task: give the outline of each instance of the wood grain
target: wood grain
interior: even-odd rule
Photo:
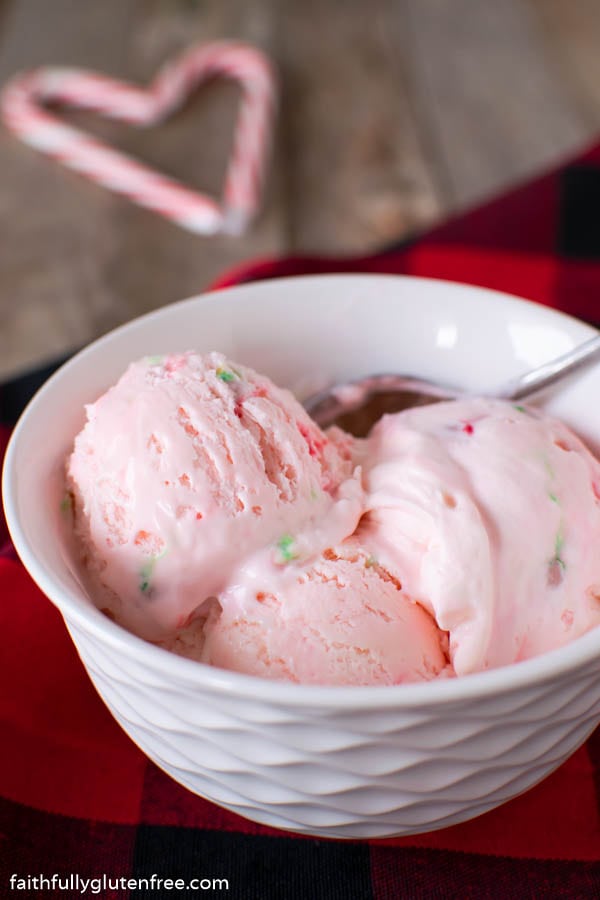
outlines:
[[[538,23],[545,43],[547,55],[559,74],[565,94],[587,124],[590,131],[596,131],[600,126],[600,6],[596,0],[528,0],[531,10]]]
[[[279,14],[284,91],[282,101],[285,177],[291,224],[290,243],[295,250],[323,253],[362,253],[433,222],[441,211],[434,174],[425,164],[419,145],[417,129],[401,74],[388,55],[385,37],[387,24],[381,3],[346,2],[338,4],[310,1],[299,4],[283,4]]]
[[[73,0],[0,0],[0,85],[19,69],[45,64],[84,66],[145,84],[163,61],[195,41],[237,37],[266,49],[280,70],[282,87],[281,108],[263,213],[242,237],[195,237],[58,167],[0,130],[0,220],[3,226],[0,248],[0,379],[74,349],[129,318],[203,289],[224,269],[252,257],[286,253],[364,253],[431,225],[441,218],[539,171],[593,138],[600,125],[600,4],[595,0],[349,0],[106,0],[99,3]],[[137,131],[92,117],[69,114],[93,132],[175,176],[219,196],[238,103],[237,88],[220,81],[200,90],[180,114],[158,129]]]
[[[0,165],[5,183],[12,187],[0,194],[0,217],[9,224],[0,247],[0,267],[3,289],[0,299],[0,377],[82,345],[117,324],[166,303],[200,292],[226,267],[250,256],[281,252],[283,225],[277,193],[277,164],[272,169],[264,213],[244,240],[227,237],[203,238],[187,234],[175,226],[69,173],[4,134],[0,138]],[[0,79],[5,80],[15,69],[50,63],[87,66],[144,83],[164,60],[199,37],[206,41],[233,35],[269,45],[269,28],[259,34],[248,13],[249,6],[240,2],[226,11],[217,0],[200,4],[105,1],[101,4],[83,4],[69,0],[53,0],[53,15],[30,43],[28,37],[40,9],[35,0],[20,0],[6,24],[4,44],[0,49]],[[160,128],[138,132],[115,124],[95,122],[83,115],[76,118],[127,151],[215,195],[219,194],[238,102],[237,92],[231,85],[217,84],[199,92],[183,113]]]
[[[564,89],[561,77],[547,54],[536,20],[523,0],[504,0],[500,3],[469,0],[403,0],[388,7],[397,11],[391,38],[401,50],[410,71],[413,90],[438,168],[443,175],[449,211],[463,208],[551,164],[581,144],[589,135],[588,127]]]

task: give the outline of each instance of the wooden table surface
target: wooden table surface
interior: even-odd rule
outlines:
[[[225,268],[255,256],[304,252],[351,254],[369,251],[431,224],[533,174],[594,138],[600,130],[600,2],[594,0],[257,0],[0,0],[0,85],[19,69],[45,64],[85,66],[144,84],[165,59],[198,39],[239,38],[260,45],[277,64],[281,81],[281,105],[262,215],[242,237],[197,237],[92,185],[36,154],[3,131],[0,135],[0,280],[0,379],[78,347],[133,316],[203,290]],[[199,90],[184,111],[160,128],[143,131],[80,117],[96,133],[174,175],[218,195],[239,94],[231,84],[221,82]]]

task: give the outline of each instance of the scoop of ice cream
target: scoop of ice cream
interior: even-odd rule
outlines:
[[[438,629],[433,618],[404,591],[401,584],[381,566],[376,564],[355,542],[350,541],[335,549],[331,548],[309,564],[292,563],[271,569],[249,567],[246,578],[232,586],[209,608],[205,623],[195,624],[167,644],[168,648],[201,661],[230,670],[270,678],[310,684],[348,685],[393,684],[430,679],[448,671],[447,636]]]
[[[309,555],[352,534],[362,508],[362,490],[351,460],[351,438],[336,430],[323,434],[289,392],[278,388],[267,378],[214,352],[203,356],[187,353],[142,360],[131,365],[118,383],[87,408],[87,423],[76,439],[67,467],[67,483],[73,499],[75,529],[87,570],[94,583],[100,604],[123,625],[151,640],[182,626],[210,596],[220,593],[231,580],[239,563],[260,548],[282,557]]]
[[[76,538],[95,602],[125,627],[174,651],[222,668],[273,678],[316,684],[392,684],[476,671],[525,659],[564,644],[600,623],[600,464],[567,427],[534,409],[483,398],[434,404],[383,417],[364,442],[335,429],[321,431],[291,394],[249,368],[233,363],[220,354],[184,353],[133,363],[117,384],[87,408],[87,423],[77,438],[66,467]]]
[[[451,658],[457,675],[525,659],[562,645],[600,623],[600,464],[565,425],[532,409],[495,400],[475,399],[434,404],[383,418],[373,430],[364,449],[366,513],[357,531],[361,540],[378,561],[400,578],[407,592],[433,614],[440,628],[449,632]]]

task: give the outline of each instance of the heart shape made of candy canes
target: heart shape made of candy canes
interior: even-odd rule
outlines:
[[[238,42],[216,42],[192,47],[161,69],[148,88],[144,89],[86,70],[54,67],[44,67],[17,75],[5,87],[0,98],[0,110],[4,124],[24,142],[101,185],[172,220],[186,229],[199,234],[242,233],[258,208],[269,146],[275,102],[275,75],[267,58],[255,48]],[[243,90],[221,202],[191,189],[63,121],[44,107],[49,103],[96,112],[105,117],[139,126],[149,126],[162,122],[178,109],[198,86],[216,75],[226,76],[238,82]]]

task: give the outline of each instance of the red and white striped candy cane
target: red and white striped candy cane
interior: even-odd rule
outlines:
[[[219,42],[190,48],[177,59],[164,66],[146,90],[86,70],[54,67],[39,68],[16,76],[4,89],[0,97],[0,110],[4,124],[24,142],[108,189],[126,196],[136,203],[162,215],[194,233],[211,234],[218,232],[241,233],[258,209],[269,148],[276,93],[274,72],[267,58],[255,48],[238,42]],[[49,103],[96,112],[106,117],[140,126],[150,126],[165,119],[182,105],[197,86],[216,74],[234,79],[242,87],[242,97],[221,202],[189,188],[61,120],[45,107]]]

